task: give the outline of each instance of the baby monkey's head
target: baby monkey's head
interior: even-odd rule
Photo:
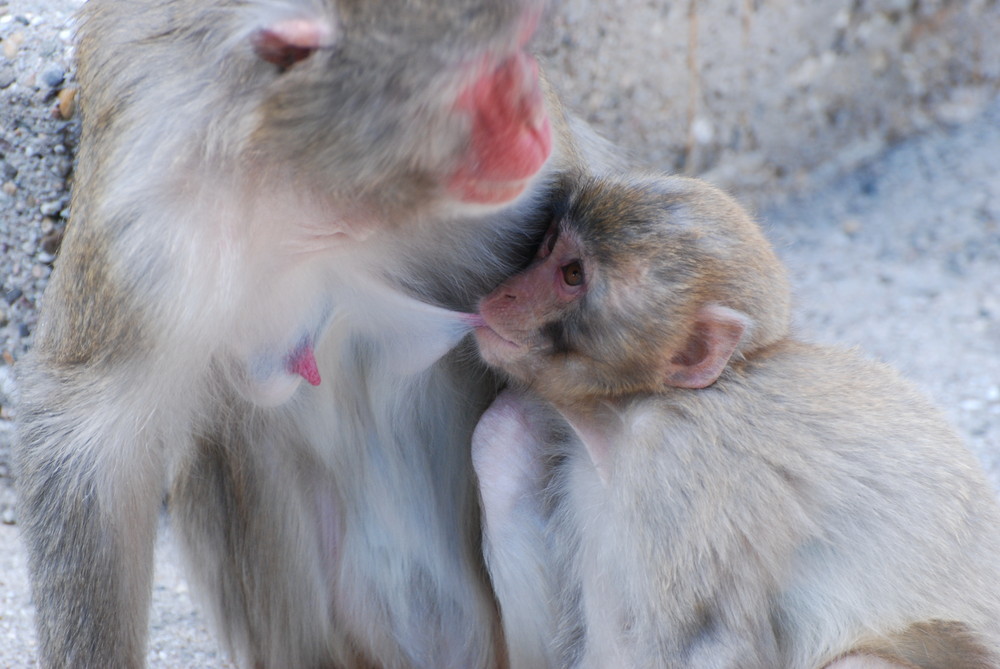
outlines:
[[[788,331],[789,291],[785,270],[756,224],[733,199],[703,181],[679,177],[634,175],[618,178],[570,179],[554,211],[551,227],[531,264],[481,300],[476,336],[483,359],[557,403],[642,392],[659,392],[668,387],[701,388],[713,384],[733,356],[745,356],[784,337]]]

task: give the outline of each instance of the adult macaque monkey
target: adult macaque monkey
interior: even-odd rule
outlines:
[[[982,669],[1000,666],[1000,511],[973,458],[933,408],[891,370],[844,351],[807,345],[788,338],[789,292],[784,270],[755,224],[733,201],[705,183],[681,178],[638,177],[571,181],[566,203],[532,264],[482,300],[476,336],[483,358],[529,388],[505,391],[485,414],[474,435],[473,460],[481,484],[486,559],[499,601],[512,666],[809,669]]]
[[[90,0],[81,12],[79,56],[84,123],[70,227],[49,288],[32,355],[21,363],[18,457],[22,530],[29,552],[42,666],[137,668],[144,663],[154,537],[164,491],[196,583],[232,653],[247,667],[496,667],[500,662],[496,611],[479,555],[478,511],[468,447],[475,418],[496,390],[471,355],[441,357],[468,329],[449,310],[473,308],[474,300],[528,258],[546,223],[535,215],[555,173],[583,159],[567,137],[566,121],[547,96],[526,46],[545,9],[539,0]]]

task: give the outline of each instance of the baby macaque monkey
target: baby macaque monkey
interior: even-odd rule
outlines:
[[[933,408],[890,369],[851,352],[801,343],[789,337],[789,291],[785,271],[757,226],[733,200],[707,184],[692,179],[635,176],[623,179],[575,179],[532,265],[481,300],[476,338],[483,358],[514,380],[483,417],[474,434],[473,461],[480,481],[486,561],[497,595],[513,667],[634,667],[778,669],[1000,668],[1000,516],[997,504],[974,459]]]

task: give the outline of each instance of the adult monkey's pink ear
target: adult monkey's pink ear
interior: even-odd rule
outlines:
[[[337,38],[337,25],[327,18],[296,18],[281,20],[257,31],[251,36],[251,44],[258,57],[283,69],[289,68],[295,64],[306,59],[319,49],[333,47]]]
[[[737,311],[717,305],[710,305],[703,308],[697,313],[692,331],[681,350],[671,352],[664,371],[664,381],[669,386],[694,389],[705,388],[716,381],[736,350],[744,333],[751,323],[747,316]]]

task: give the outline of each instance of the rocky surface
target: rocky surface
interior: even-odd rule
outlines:
[[[78,136],[78,124],[74,119],[75,89],[72,83],[72,35],[69,22],[78,5],[77,0],[0,1],[0,184],[0,523],[14,522],[13,495],[8,483],[10,473],[9,448],[12,431],[10,420],[16,393],[12,365],[28,348],[37,318],[37,307],[65,226],[72,169],[72,156]]]
[[[832,178],[877,156],[896,140],[939,123],[961,123],[981,113],[1000,85],[1000,4],[992,0],[825,0],[821,2],[761,2],[746,0],[560,0],[546,51],[557,87],[568,103],[614,141],[632,149],[637,159],[668,170],[696,174],[708,172],[714,181],[759,205],[787,193],[828,184]]]

